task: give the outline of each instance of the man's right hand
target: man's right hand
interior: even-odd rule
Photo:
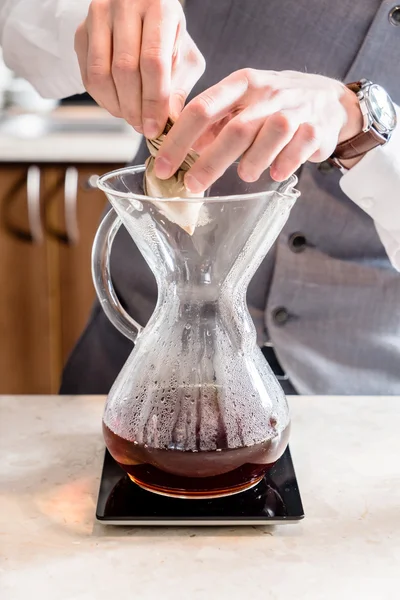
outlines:
[[[141,133],[150,138],[156,138],[163,130],[169,114],[175,119],[182,110],[187,96],[206,68],[204,58],[187,32],[184,13],[178,0],[92,0],[87,17],[77,30],[75,37],[75,48],[78,58],[83,82],[87,90],[97,103],[115,116],[123,118]]]

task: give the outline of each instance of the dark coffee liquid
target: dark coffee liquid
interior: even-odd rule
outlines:
[[[247,447],[201,452],[151,448],[133,441],[126,440],[115,434],[103,423],[103,432],[106,444],[112,456],[129,475],[132,480],[144,488],[157,493],[184,498],[209,498],[233,494],[249,488],[258,483],[283,453],[287,445],[289,436],[289,425],[273,438],[261,443]]]

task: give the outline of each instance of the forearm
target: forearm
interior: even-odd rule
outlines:
[[[77,27],[87,14],[90,0],[7,0],[0,10],[0,38],[4,59],[9,68],[32,83],[43,97],[61,98],[84,91],[77,60],[74,50],[74,35]]]

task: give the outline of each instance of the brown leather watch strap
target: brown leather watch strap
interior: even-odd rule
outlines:
[[[332,156],[340,161],[359,157],[365,154],[370,150],[386,143],[386,139],[377,132],[371,129],[369,131],[360,133],[352,138],[339,144],[336,148]]]
[[[346,84],[346,87],[352,91],[356,94],[359,92],[362,86],[360,81],[356,82],[354,82]]]

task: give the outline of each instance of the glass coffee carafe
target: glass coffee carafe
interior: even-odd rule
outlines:
[[[113,208],[105,217],[96,236],[93,251],[93,274],[96,290],[102,306],[111,322],[136,344],[108,395],[103,418],[103,433],[108,450],[135,483],[152,492],[180,498],[213,498],[237,493],[256,485],[283,453],[288,443],[290,420],[287,402],[283,392],[256,342],[256,332],[246,305],[246,290],[253,275],[280,232],[299,193],[294,188],[297,181],[295,176],[281,183],[273,182],[267,170],[256,183],[245,183],[237,176],[237,165],[232,165],[208,191],[205,198],[162,199],[145,196],[143,190],[143,166],[118,170],[100,178],[98,185],[106,194]],[[142,327],[125,312],[113,288],[110,270],[110,254],[113,240],[121,224],[125,226],[153,272],[158,286],[158,302],[146,327]]]

